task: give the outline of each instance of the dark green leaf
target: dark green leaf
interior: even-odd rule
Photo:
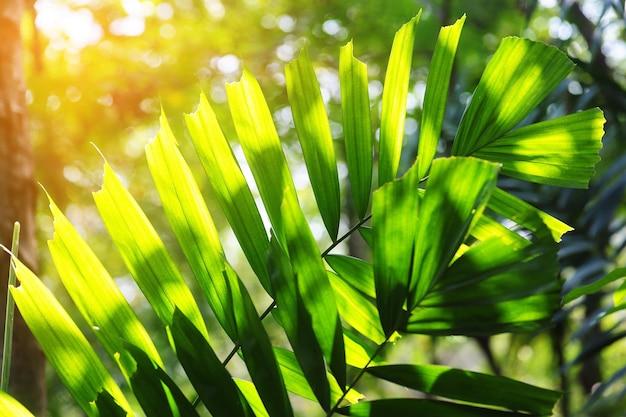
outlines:
[[[412,180],[406,176],[400,179],[387,183],[375,192],[373,196],[372,222],[373,244],[373,263],[376,292],[376,302],[384,332],[388,336],[395,330],[403,313],[403,307],[406,301],[413,257],[418,218],[419,196],[417,188]]]
[[[528,414],[514,412],[510,412],[478,407],[467,405],[441,401],[403,398],[392,398],[363,402],[343,408],[339,408],[338,412],[343,415],[359,417],[378,417],[401,416],[456,417],[499,417],[528,416]]]
[[[563,303],[567,303],[572,301],[584,295],[593,294],[599,291],[603,287],[608,284],[625,276],[626,276],[626,267],[621,267],[614,270],[610,272],[602,278],[590,284],[574,288],[568,293],[564,296]],[[620,300],[615,299],[615,306],[618,306]]]
[[[213,350],[204,337],[180,311],[176,310],[173,317],[173,322],[170,328],[171,337],[177,356],[199,397],[214,417],[247,416],[254,416],[245,399]]]
[[[415,240],[413,267],[411,276],[409,300],[407,303],[409,310],[415,307],[436,283],[443,273],[466,237],[476,219],[482,212],[496,184],[498,165],[473,158],[453,158],[439,158],[433,162],[426,190],[420,210],[420,219],[426,220],[418,222]],[[407,228],[407,219],[399,225]]]
[[[147,417],[176,417],[183,416],[188,417],[198,416],[197,412],[176,384],[163,369],[151,361],[151,359],[140,349],[130,344],[125,347],[137,362],[137,369],[130,379],[132,390],[145,413]]]
[[[550,415],[555,404],[562,394],[558,392],[540,388],[507,378],[435,365],[387,365],[367,368],[367,372],[375,376],[427,394],[444,397],[449,399],[525,412],[535,415]]]

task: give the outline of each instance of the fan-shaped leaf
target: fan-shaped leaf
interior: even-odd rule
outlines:
[[[45,354],[49,362],[71,395],[88,416],[99,416],[95,402],[100,392],[107,391],[123,409],[130,413],[131,408],[121,391],[98,357],[83,334],[58,301],[39,279],[24,265],[18,260],[13,258],[17,278],[22,284],[18,287],[11,287],[10,290],[23,317]]]
[[[249,263],[265,289],[270,292],[269,278],[265,264],[265,256],[269,243],[267,234],[253,196],[230,146],[223,134],[214,112],[204,94],[201,94],[197,111],[190,115],[185,115],[185,121],[195,148],[216,197]]]
[[[340,49],[340,66],[339,71],[342,107],[344,142],[345,151],[351,190],[357,214],[361,220],[365,217],[369,203],[372,183],[373,149],[371,116],[368,91],[368,81],[366,65],[353,56],[353,46],[350,42]]]
[[[465,15],[453,25],[443,27],[440,31],[439,36],[430,65],[428,80],[425,91],[420,133],[418,144],[418,178],[423,178],[427,175],[436,152],[442,128],[451,74],[459,39],[465,20]]]
[[[591,177],[594,173],[594,166],[600,159],[598,152],[602,146],[603,126],[605,121],[602,111],[596,108],[568,115],[555,119],[537,123],[514,130],[495,141],[484,146],[472,154],[476,157],[502,163],[502,173],[523,180],[565,187],[586,188]]]
[[[421,11],[397,31],[394,39],[385,78],[382,100],[382,109],[380,131],[378,179],[379,186],[393,180],[397,174],[404,135],[404,128],[406,116],[406,106],[416,27],[421,15]]]
[[[470,155],[491,143],[519,124],[570,72],[574,66],[565,53],[543,43],[514,37],[509,37],[504,39],[489,62],[473,95],[472,100],[462,119],[452,147],[452,155]]]
[[[285,66],[286,85],[293,116],[295,126],[301,146],[310,181],[321,216],[331,239],[335,242],[338,233],[340,213],[340,202],[339,185],[336,161],[329,121],[325,110],[319,85],[311,62],[305,47],[298,58]]]

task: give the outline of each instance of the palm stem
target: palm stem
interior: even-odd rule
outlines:
[[[13,331],[15,307],[14,300],[10,290],[11,287],[16,285],[16,276],[15,269],[11,260],[9,270],[9,275],[7,293],[7,301],[6,308],[2,366],[0,384],[0,389],[6,393],[8,390],[12,352]],[[15,221],[14,226],[11,250],[11,256],[18,257],[19,245],[20,223]]]

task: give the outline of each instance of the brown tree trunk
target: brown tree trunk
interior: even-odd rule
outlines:
[[[34,179],[34,163],[28,129],[27,116],[25,78],[22,57],[22,45],[20,29],[24,5],[23,0],[0,0],[0,242],[7,247],[11,246],[13,223],[18,220],[21,225],[20,245],[19,254],[23,262],[36,273],[37,267],[35,216],[37,188]],[[9,388],[9,392],[37,416],[43,416],[46,412],[45,379],[45,363],[43,353],[17,311],[15,319],[13,353]],[[9,264],[9,258],[5,253],[0,253],[0,339],[4,338],[4,322]]]

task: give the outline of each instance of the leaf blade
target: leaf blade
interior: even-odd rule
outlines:
[[[416,26],[421,15],[421,9],[418,14],[400,28],[395,35],[390,56],[383,90],[379,150],[378,185],[380,186],[394,179],[398,170],[404,134],[404,127],[406,116],[406,109],[407,97]]]
[[[360,219],[365,218],[370,199],[372,183],[373,153],[372,126],[368,92],[368,81],[366,65],[353,56],[353,44],[350,42],[340,49],[340,68],[339,72],[342,107],[344,138],[344,145],[352,195],[354,199],[355,208]]]
[[[302,150],[310,181],[319,210],[329,235],[334,242],[337,238],[340,215],[340,201],[339,184],[336,160],[330,126],[323,102],[319,84],[306,48],[304,48],[297,59],[287,64],[285,68],[286,85],[296,130]]]

